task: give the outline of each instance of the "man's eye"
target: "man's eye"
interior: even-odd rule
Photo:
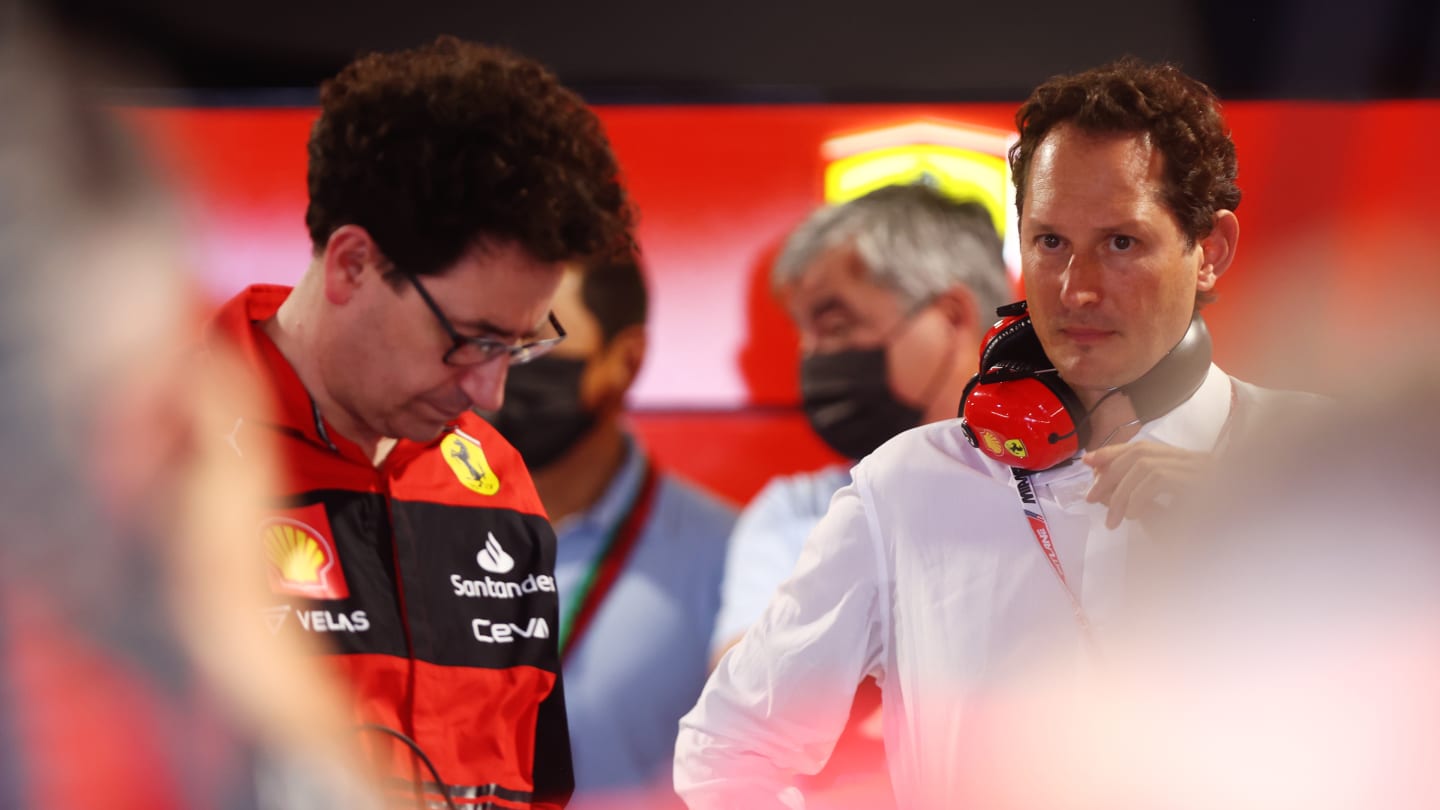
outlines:
[[[1135,241],[1132,237],[1121,235],[1112,236],[1112,245],[1115,250],[1120,251],[1127,251],[1134,247]]]
[[[1045,234],[1040,236],[1038,241],[1043,248],[1049,250],[1054,250],[1059,248],[1062,244],[1062,240],[1057,235],[1051,234]]]

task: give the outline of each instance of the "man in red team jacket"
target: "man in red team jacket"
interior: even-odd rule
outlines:
[[[266,433],[280,442],[288,477],[254,539],[268,563],[273,602],[263,618],[272,632],[322,636],[353,689],[356,723],[382,774],[398,794],[465,806],[560,807],[573,784],[556,642],[555,539],[520,456],[470,409],[498,410],[508,367],[541,355],[565,334],[549,308],[566,263],[629,245],[630,214],[613,156],[595,115],[539,65],[510,53],[446,38],[413,51],[363,56],[321,87],[321,114],[310,135],[307,222],[314,250],[296,287],[251,286],[223,307],[211,336],[237,344],[261,388],[274,393],[270,415],[238,413],[228,441],[243,458],[249,436]]]

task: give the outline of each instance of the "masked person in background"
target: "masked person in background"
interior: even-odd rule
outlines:
[[[734,523],[734,510],[691,484],[657,468],[623,423],[625,399],[647,356],[647,292],[639,264],[631,257],[565,272],[553,307],[568,330],[567,341],[548,356],[509,372],[504,405],[490,420],[523,455],[558,537],[556,575],[561,607],[560,642],[577,791],[570,807],[661,807],[679,803],[670,790],[669,771],[679,717],[695,703],[708,672],[708,647],[718,608],[726,542]]]
[[[803,406],[815,432],[839,454],[856,461],[896,434],[920,424],[953,417],[966,382],[974,373],[980,338],[993,321],[995,309],[1012,297],[1001,253],[1001,242],[987,210],[978,203],[956,202],[928,186],[887,186],[845,204],[819,208],[790,234],[772,269],[772,285],[800,333],[802,357],[800,371]],[[833,493],[850,481],[848,464],[774,479],[742,510],[727,556],[723,603],[711,649],[716,659],[734,644],[767,605],[776,587],[791,573],[806,536],[823,515]]]
[[[857,461],[894,435],[917,425],[952,417],[966,382],[974,373],[980,337],[993,321],[994,309],[1011,297],[1000,240],[988,211],[978,203],[955,201],[926,185],[884,187],[845,204],[819,208],[790,235],[772,269],[772,285],[800,333],[802,356],[800,372],[803,406],[815,432],[839,454]],[[762,613],[778,585],[791,574],[805,539],[823,515],[833,493],[850,481],[849,464],[773,479],[740,514],[727,556],[722,608],[711,645],[712,662],[724,654]],[[813,802],[822,803],[821,792],[867,793],[876,805],[888,804],[878,733],[867,725],[878,704],[878,692],[867,682],[857,693],[850,731],[843,737],[830,769],[808,785]]]

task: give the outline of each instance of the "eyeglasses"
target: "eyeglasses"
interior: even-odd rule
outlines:
[[[548,315],[548,322],[557,334],[553,337],[517,344],[491,337],[470,337],[459,334],[415,274],[401,273],[409,280],[446,333],[454,343],[442,358],[444,363],[455,366],[469,366],[487,363],[508,354],[510,364],[515,365],[527,363],[549,352],[566,337],[566,332],[552,311]]]

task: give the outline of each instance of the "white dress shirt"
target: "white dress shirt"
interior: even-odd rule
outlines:
[[[1088,661],[1084,637],[1064,590],[1025,517],[1010,468],[987,458],[967,442],[956,419],[919,427],[895,437],[853,468],[853,482],[836,493],[828,512],[807,541],[793,576],[781,586],[760,620],[716,668],[695,708],[682,719],[675,764],[676,789],[692,808],[797,808],[805,805],[792,777],[821,769],[848,715],[857,682],[873,674],[883,688],[885,749],[899,807],[951,807],[981,766],[967,751],[969,732],[991,697],[1038,661],[1073,660],[1078,668]],[[1064,571],[1103,645],[1106,625],[1125,596],[1125,551],[1143,532],[1130,520],[1113,532],[1105,529],[1105,506],[1084,501],[1093,477],[1088,465],[1073,463],[1031,477]],[[1170,413],[1143,426],[1133,440],[1149,440],[1191,450],[1212,450],[1232,410],[1232,380],[1213,365],[1198,392]]]

